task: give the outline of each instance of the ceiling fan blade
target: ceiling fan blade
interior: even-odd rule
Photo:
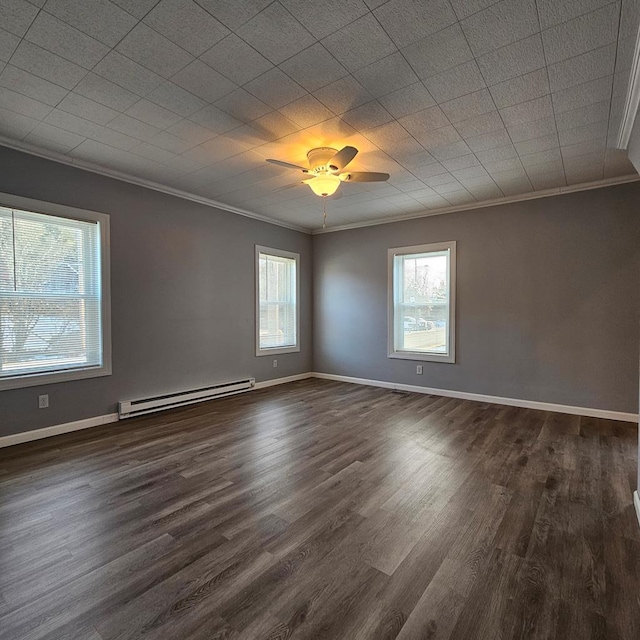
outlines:
[[[354,159],[358,152],[357,148],[350,146],[345,146],[329,160],[328,166],[333,171],[337,171],[341,170]]]
[[[274,159],[266,159],[267,162],[288,168],[300,170],[305,173],[309,173],[309,169],[301,166],[286,162]]]
[[[340,178],[345,182],[378,182],[387,181],[390,177],[388,173],[370,172],[350,172],[342,175],[345,176]]]

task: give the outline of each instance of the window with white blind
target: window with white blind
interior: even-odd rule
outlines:
[[[256,356],[300,351],[299,336],[299,254],[260,246],[256,246]]]
[[[14,388],[110,374],[110,361],[108,286],[108,216],[15,197],[0,195],[0,389]]]
[[[437,361],[451,363],[455,362],[455,294],[456,242],[431,244],[389,249],[389,357],[416,360]]]

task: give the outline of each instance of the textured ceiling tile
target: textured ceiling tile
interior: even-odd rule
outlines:
[[[450,0],[450,1],[459,20],[461,20],[490,6],[498,3],[501,0]]]
[[[547,136],[534,138],[524,141],[514,143],[519,155],[523,155],[545,151],[558,147],[559,145],[558,135],[555,133]]]
[[[491,94],[498,108],[503,108],[544,96],[550,93],[549,82],[546,69],[540,69],[529,73],[490,87]]]
[[[481,177],[489,175],[483,166],[478,165],[461,169],[452,170],[452,174],[455,178],[459,180],[476,178]]]
[[[614,3],[565,23],[558,25],[547,30],[542,33],[547,64],[552,64],[570,58],[615,41],[617,37],[619,10],[618,4]]]
[[[58,108],[64,111],[101,125],[106,124],[118,115],[117,111],[107,106],[103,105],[75,92],[71,92],[58,104]]]
[[[119,6],[135,17],[141,19],[157,4],[158,0],[111,0],[114,4]]]
[[[182,116],[188,116],[206,106],[206,102],[194,95],[169,81],[167,81],[147,95],[147,99],[156,104]]]
[[[347,71],[321,44],[317,43],[294,56],[280,65],[280,69],[308,91],[313,92],[347,75]]]
[[[192,0],[161,0],[145,18],[144,22],[173,42],[197,57],[230,33],[229,30]]]
[[[563,153],[563,162],[564,166],[567,171],[590,167],[593,166],[603,165],[606,152],[603,148],[599,148],[595,151],[587,151],[584,153],[572,153],[570,152],[565,155]]]
[[[171,78],[172,82],[193,94],[208,102],[213,102],[230,93],[236,89],[236,85],[200,60],[195,60]]]
[[[541,68],[545,67],[544,52],[540,35],[535,35],[497,50],[481,57],[477,61],[480,69],[488,85],[490,86]]]
[[[603,137],[599,139],[594,139],[585,141],[571,145],[561,147],[561,150],[563,159],[571,158],[577,156],[600,152],[604,152],[605,146],[605,141]]]
[[[307,95],[281,108],[280,113],[301,127],[308,127],[333,117],[334,114],[315,98],[311,95]]]
[[[531,36],[539,31],[539,27],[535,0],[504,0],[466,18],[460,22],[464,32],[475,55],[480,56],[499,48]]]
[[[558,114],[600,102],[606,101],[610,98],[613,76],[608,76],[566,89],[553,94],[553,103],[556,114]]]
[[[282,0],[282,3],[304,27],[318,39],[323,38],[354,21],[368,12],[368,8],[362,0],[351,0],[347,3],[342,0],[326,0],[316,3],[305,0]]]
[[[465,37],[459,24],[455,24],[432,35],[422,39],[403,49],[404,55],[420,78],[425,78],[473,59],[473,55],[468,45]]]
[[[614,149],[608,149],[605,158],[604,178],[631,175],[636,175],[637,173],[633,165],[630,161],[626,150]]]
[[[380,97],[412,84],[416,83],[418,79],[414,72],[401,54],[398,52],[360,69],[353,73],[357,80],[375,97]]]
[[[417,153],[422,150],[418,142],[409,136],[409,134],[397,121],[393,121],[366,131],[365,136],[375,144],[379,148],[388,153],[391,153],[391,149],[397,150],[401,148],[401,142],[410,145],[404,149],[408,149],[413,153]]]
[[[461,156],[451,159],[442,161],[442,165],[449,171],[457,171],[480,165],[480,162],[474,154],[470,154]]]
[[[83,142],[85,138],[59,128],[41,122],[26,136],[25,141],[37,146],[61,153],[66,154]]]
[[[120,114],[107,125],[107,127],[140,141],[147,141],[154,138],[161,130],[153,125],[143,122],[125,114]]]
[[[0,60],[8,62],[16,49],[20,41],[20,37],[10,33],[0,28]]]
[[[241,120],[234,117],[228,113],[214,106],[211,105],[204,108],[190,117],[192,121],[203,126],[217,134],[222,134],[233,129],[240,127],[243,123]],[[168,130],[176,135],[182,135],[176,132],[175,126]]]
[[[540,175],[553,173],[563,175],[564,171],[564,166],[561,159],[557,159],[546,162],[543,162],[531,165],[525,168],[529,177]]]
[[[487,88],[473,93],[471,93],[447,102],[441,103],[440,107],[446,115],[452,124],[487,113],[491,111],[495,111],[495,105]]]
[[[183,157],[203,165],[213,164],[234,156],[246,150],[246,146],[234,140],[227,139],[223,135],[208,142],[206,142],[183,153]]]
[[[300,98],[306,94],[305,89],[298,84],[278,68],[274,68],[266,73],[245,85],[246,90],[270,106],[277,109],[291,102]]]
[[[164,77],[169,78],[188,65],[194,59],[189,53],[146,25],[139,23],[116,47],[117,51],[145,67]]]
[[[393,118],[384,108],[380,103],[374,100],[347,112],[342,115],[342,119],[357,130],[363,131],[377,127],[391,121]]]
[[[276,1],[237,30],[237,34],[274,64],[279,64],[304,49],[314,44],[315,39],[279,2]]]
[[[249,122],[266,114],[273,109],[257,98],[241,88],[236,90],[217,101],[215,106],[231,115],[235,118],[244,122]]]
[[[38,8],[29,3],[24,0],[0,0],[0,23],[4,30],[18,37],[23,37],[38,13]]]
[[[272,0],[196,0],[196,2],[231,30],[235,30],[242,25],[251,19],[272,3]]]
[[[428,90],[439,104],[481,89],[486,86],[482,76],[475,61],[471,61],[441,73],[427,78],[424,82]]]
[[[447,184],[452,184],[456,185],[455,188],[459,190],[461,187],[460,183],[448,172],[445,169],[444,172],[423,178],[423,182],[432,188]]]
[[[217,134],[206,127],[185,119],[167,129],[167,132],[195,145],[205,142],[214,138]]]
[[[139,96],[119,86],[104,78],[93,73],[89,73],[73,88],[76,93],[121,112],[124,111],[138,100]]]
[[[489,150],[507,145],[511,143],[511,140],[506,130],[502,129],[497,131],[468,138],[465,139],[470,148],[476,153]]]
[[[548,150],[525,155],[520,157],[521,162],[526,168],[536,164],[554,161],[561,160],[560,148],[554,148]]]
[[[477,152],[477,156],[480,162],[486,165],[487,163],[514,158],[518,155],[514,146],[510,144],[504,146]]]
[[[599,8],[611,2],[611,0],[537,0],[540,21],[542,29],[546,29],[552,26],[562,23]]]
[[[36,18],[25,36],[26,40],[81,66],[90,69],[95,65],[109,52],[109,48],[103,44],[47,13],[42,10]]]
[[[567,181],[567,184],[578,184],[591,182],[601,180],[603,177],[603,165],[598,166],[596,165],[589,167],[584,167],[573,169],[565,168],[565,173]]]
[[[497,172],[491,174],[492,179],[501,187],[510,183],[522,181],[528,181],[527,175],[523,167],[521,165],[513,169]]]
[[[145,95],[153,90],[163,83],[162,77],[115,51],[111,51],[92,71],[112,82],[139,95]]]
[[[504,125],[498,112],[494,110],[487,113],[456,123],[455,127],[463,138],[470,138],[489,133],[504,130]]]
[[[443,146],[439,146],[435,148],[429,149],[431,154],[438,160],[442,161],[460,156],[469,154],[472,151],[464,141],[460,140],[460,141],[451,143]]]
[[[550,96],[545,96],[540,98],[502,109],[499,111],[504,122],[507,127],[549,117],[553,115],[553,110]]]
[[[407,159],[407,162],[402,164],[417,177],[421,179],[447,172],[447,169],[438,162],[428,152],[424,151],[422,153],[414,155]]]
[[[561,187],[566,185],[566,180],[563,172],[559,173],[549,173],[533,175],[529,177],[534,187],[534,189],[538,191]]]
[[[483,187],[497,188],[497,186],[493,180],[488,174],[484,176],[477,177],[471,178],[460,178],[459,181],[468,189],[477,189]]]
[[[157,127],[160,129],[165,129],[180,121],[182,117],[175,113],[143,98],[127,110],[127,115]]]
[[[424,85],[420,82],[418,82],[381,97],[379,100],[384,107],[396,118],[400,118],[422,110],[435,104],[434,100]]]
[[[447,193],[444,197],[448,200],[451,205],[458,206],[471,203],[476,201],[476,198],[469,192],[465,190],[461,190],[451,193]]]
[[[433,185],[433,189],[438,193],[446,198],[450,194],[460,192],[465,188],[454,178],[452,179],[455,181],[439,185]]]
[[[613,74],[616,57],[616,44],[611,44],[549,66],[549,82],[552,91],[556,92],[595,79]]]
[[[608,131],[608,124],[606,120],[604,120],[596,123],[570,129],[565,131],[561,131],[559,135],[560,142],[563,146],[575,144],[595,139],[605,139]]]
[[[372,14],[367,14],[324,39],[323,44],[348,70],[353,71],[394,53],[396,49],[394,44],[389,38]]]
[[[134,27],[137,21],[133,16],[107,0],[83,0],[79,2],[75,0],[47,0],[46,11],[54,15],[61,20],[108,46],[113,47]]]
[[[4,87],[0,87],[0,108],[6,109],[30,118],[41,120],[51,111],[52,107],[46,104],[28,97]]]
[[[203,54],[200,59],[238,85],[242,85],[271,69],[273,65],[259,53],[234,34],[231,34]]]
[[[0,86],[16,91],[22,94],[51,106],[55,106],[67,95],[68,90],[23,70],[8,64],[4,69],[0,75]]]
[[[161,131],[149,139],[149,143],[164,150],[179,154],[197,145],[165,131]]]
[[[483,163],[487,171],[493,175],[502,173],[504,172],[517,170],[518,171],[522,170],[522,164],[518,156],[509,158],[487,162]]]
[[[278,139],[298,131],[300,127],[277,111],[274,111],[251,122],[251,126],[258,130],[265,139],[269,141]]]
[[[492,185],[471,187],[468,187],[469,192],[479,201],[484,201],[498,199],[503,197],[502,191],[493,182]]]
[[[422,136],[429,131],[450,125],[450,123],[443,111],[437,105],[404,117],[399,120],[400,124],[410,133],[418,138]]]
[[[538,120],[508,126],[509,135],[514,143],[550,135],[556,132],[556,121],[552,115]]]
[[[374,11],[375,16],[398,47],[404,47],[432,33],[439,31],[456,22],[457,18],[448,0],[391,0]]]
[[[333,112],[337,114],[341,114],[372,100],[372,96],[364,89],[356,79],[351,76],[347,76],[330,84],[314,92],[314,96],[318,99]]]
[[[1,108],[0,109],[0,134],[14,139],[21,140],[32,130],[38,125],[38,120]]]
[[[578,127],[608,119],[609,115],[609,101],[604,101],[563,113],[557,114],[556,119],[558,131],[566,131]]]

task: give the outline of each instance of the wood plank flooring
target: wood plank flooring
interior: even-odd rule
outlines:
[[[438,640],[587,639],[640,639],[640,529],[631,503],[636,471],[637,431],[635,425],[317,380],[304,381],[0,450],[0,636],[3,640],[252,639]]]

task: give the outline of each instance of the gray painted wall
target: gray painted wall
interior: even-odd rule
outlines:
[[[314,236],[314,371],[506,397],[628,412],[638,411],[638,371],[640,300],[640,184],[636,183],[530,201]],[[451,364],[424,362],[424,375],[416,376],[416,362],[387,358],[387,248],[450,240],[458,242],[457,363]]]
[[[307,235],[32,156],[0,147],[0,191],[111,214],[111,231],[113,376],[0,392],[0,436],[114,412],[117,401],[252,376],[259,381],[311,371],[312,358],[311,331],[311,237]],[[273,370],[271,357],[255,357],[254,320],[254,248],[255,243],[301,253],[301,353],[277,355],[278,368]],[[38,410],[37,395],[49,393],[50,408]]]

